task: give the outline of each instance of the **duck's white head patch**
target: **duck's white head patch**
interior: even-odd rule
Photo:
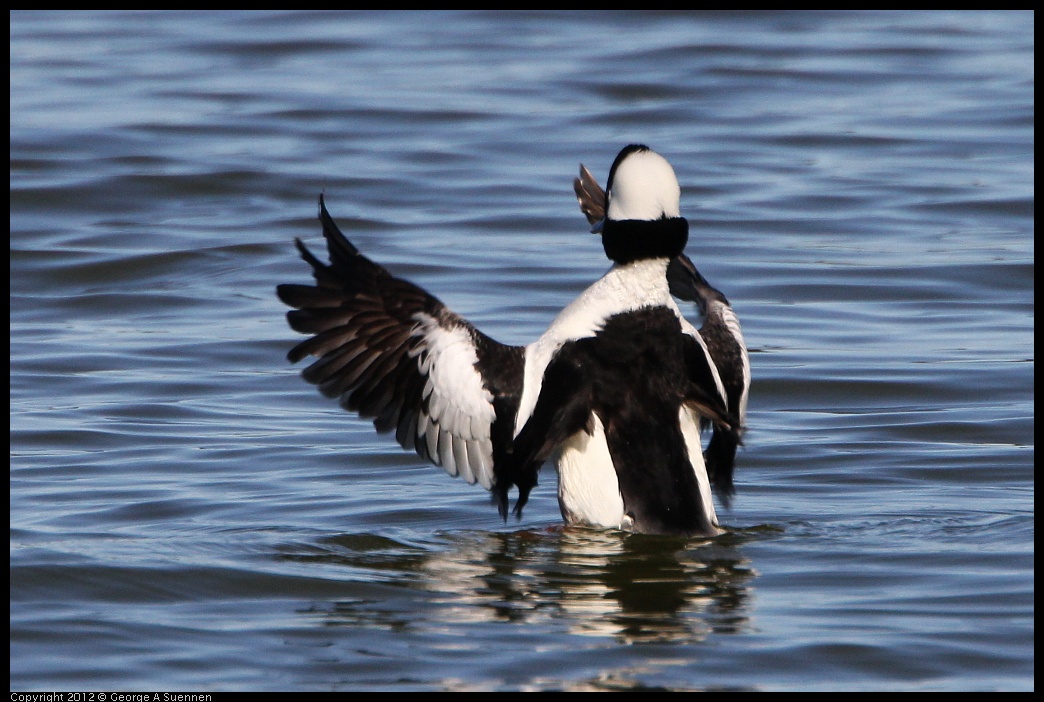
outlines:
[[[642,145],[630,145],[622,150],[611,168],[607,188],[608,197],[607,220],[653,220],[680,217],[680,187],[674,170],[664,157]]]

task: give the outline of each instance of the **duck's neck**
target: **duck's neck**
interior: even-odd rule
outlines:
[[[681,217],[653,220],[606,220],[603,227],[602,240],[606,255],[617,264],[624,264],[643,259],[653,259],[660,258],[671,259],[683,252],[687,242],[688,232],[688,221]]]

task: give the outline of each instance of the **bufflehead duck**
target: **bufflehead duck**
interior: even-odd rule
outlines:
[[[559,504],[565,522],[645,533],[711,536],[720,533],[700,443],[700,421],[707,420],[738,441],[740,422],[727,408],[726,392],[703,338],[685,319],[669,293],[667,265],[686,245],[688,225],[679,213],[680,188],[670,163],[647,147],[630,146],[621,151],[610,177],[608,216],[602,230],[603,247],[613,264],[609,271],[560,312],[545,333],[528,346],[508,346],[491,339],[418,286],[395,276],[359,252],[340,231],[319,196],[319,215],[331,262],[323,264],[299,239],[295,242],[302,258],[311,265],[316,285],[278,285],[277,296],[294,310],[286,315],[293,330],[314,335],[288,352],[291,363],[312,355],[318,359],[302,372],[305,379],[348,410],[373,420],[377,431],[395,431],[397,442],[456,476],[489,489],[502,517],[507,518],[509,489],[519,488],[514,512],[519,518],[544,461],[553,458],[559,474]]]
[[[672,295],[684,301],[695,302],[704,321],[698,330],[719,373],[725,390],[728,408],[733,412],[741,428],[745,426],[750,380],[750,368],[748,355],[738,318],[723,293],[710,285],[687,256],[683,252],[671,260],[667,269],[667,278]],[[712,485],[724,505],[728,507],[735,492],[732,479],[738,434],[715,427],[704,457]],[[588,168],[580,163],[580,176],[574,180],[574,190],[581,210],[591,225],[591,233],[601,233],[606,215],[607,195]]]

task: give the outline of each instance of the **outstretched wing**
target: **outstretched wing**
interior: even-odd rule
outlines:
[[[733,476],[735,455],[742,438],[746,414],[751,376],[748,353],[738,318],[724,295],[708,283],[684,253],[671,261],[666,274],[673,294],[679,298],[695,301],[704,317],[704,322],[699,332],[720,375],[729,408],[739,422],[736,432],[724,432],[716,425],[704,456],[711,481],[723,504],[728,506],[734,493]]]
[[[419,287],[395,276],[360,253],[339,230],[319,196],[320,216],[331,262],[324,265],[299,239],[295,242],[303,259],[311,265],[316,285],[279,285],[276,292],[282,301],[295,309],[286,315],[293,330],[314,335],[293,348],[287,356],[292,363],[313,355],[316,359],[302,374],[327,397],[338,398],[343,408],[373,419],[377,431],[394,431],[398,443],[470,483],[478,483],[495,494],[502,514],[506,514],[507,490],[518,481],[509,461],[511,434],[522,386],[524,348],[499,344]]]

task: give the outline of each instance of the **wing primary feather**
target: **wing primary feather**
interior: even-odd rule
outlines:
[[[277,287],[277,296],[292,309],[286,314],[290,327],[309,336],[290,350],[286,357],[295,364],[310,355],[315,359],[302,374],[324,394],[338,399],[343,408],[371,420],[379,432],[393,432],[397,443],[451,473],[491,491],[499,513],[507,519],[509,490],[519,488],[514,513],[520,516],[541,465],[532,460],[519,468],[511,457],[513,430],[522,390],[525,361],[525,347],[504,345],[486,336],[423,289],[394,275],[364,255],[346,238],[326,208],[325,198],[320,194],[318,212],[330,262],[324,263],[298,238],[294,246],[311,269],[315,285],[285,284]]]

